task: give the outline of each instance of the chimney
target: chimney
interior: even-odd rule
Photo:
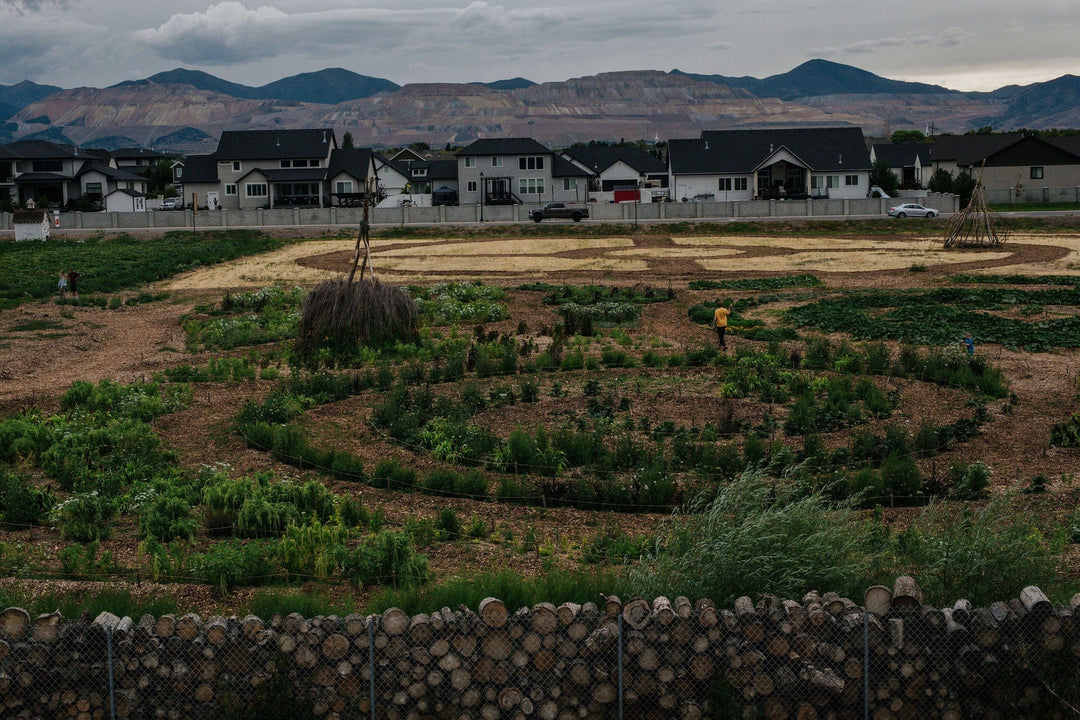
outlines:
[[[322,136],[322,140],[323,144],[326,144],[327,142],[327,135],[325,130],[324,129]]]

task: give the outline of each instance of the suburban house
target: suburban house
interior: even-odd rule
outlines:
[[[395,206],[400,200],[400,196],[405,194],[410,185],[408,166],[415,158],[408,157],[404,160],[400,161],[388,159],[380,153],[374,152],[375,165],[380,187],[380,197],[388,202],[390,198],[398,198],[394,202]],[[395,157],[403,155],[401,151]]]
[[[109,151],[108,155],[114,161],[114,165],[120,169],[125,169],[137,173],[159,161],[167,161],[176,159],[177,155],[164,153],[140,147],[122,148]]]
[[[932,146],[925,143],[913,142],[909,143],[877,143],[872,146],[870,152],[872,165],[881,160],[886,161],[890,170],[898,177],[900,189],[920,189],[925,188],[931,174],[930,169],[932,165],[929,159]]]
[[[222,208],[247,209],[301,205],[322,207],[324,203],[323,189],[332,151],[338,147],[332,128],[300,129],[224,131],[213,154],[217,167],[217,177],[220,187],[217,191],[208,191],[206,200],[199,199],[200,205],[204,204],[211,209]],[[185,194],[190,194],[185,180]]]
[[[0,146],[0,193],[7,193],[15,203],[24,204],[29,200],[46,201],[53,207],[70,207],[83,197],[88,183],[94,197],[99,200],[117,186],[109,186],[104,172],[99,173],[97,180],[83,180],[82,172],[86,166],[93,165],[101,169],[114,168],[107,152],[103,150],[89,149],[41,140],[21,140]],[[114,178],[118,182],[136,181]],[[127,176],[145,182],[143,178]]]
[[[933,143],[929,143],[929,159],[931,166],[925,180],[929,181],[931,175],[939,169],[944,169],[954,177],[963,171],[977,176],[979,167],[985,158],[1015,143],[1024,136],[1020,133],[1004,133],[1002,134],[970,135],[942,135],[935,137]]]
[[[460,204],[506,205],[531,203],[540,204],[552,201],[582,201],[587,199],[587,178],[592,175],[531,138],[478,139],[456,153],[459,196]]]
[[[223,131],[217,150],[209,155],[191,155],[173,164],[173,182],[181,186],[185,203],[197,202],[199,207],[213,209],[242,209],[294,207],[354,206],[362,203],[367,181],[378,176],[377,154],[366,148],[338,148],[332,129]]]
[[[198,202],[200,207],[205,206],[206,200],[210,193],[216,193],[220,196],[221,190],[217,173],[217,164],[213,155],[199,154],[201,155],[189,155],[173,164],[173,183],[181,188],[181,196],[185,205],[189,205],[194,202]]]
[[[1015,188],[1021,191],[1025,188],[1077,188],[1080,184],[1080,137],[1055,137],[1045,138],[1027,135],[981,159],[972,171],[976,177],[981,169],[983,185],[988,188]]]
[[[111,194],[119,190],[123,190],[130,194],[134,193],[145,200],[147,188],[147,179],[132,172],[133,168],[122,169],[95,162],[84,164],[75,176],[80,188],[80,196],[90,201],[101,202]]]
[[[869,177],[872,165],[862,130],[857,127],[835,127],[831,128],[810,128],[703,131],[698,139],[671,140],[668,144],[669,185],[676,200],[724,200],[787,199],[809,197],[840,199],[865,198],[869,190]]]
[[[326,175],[326,180],[329,191],[329,197],[332,205],[350,207],[363,205],[368,179],[377,179],[375,152],[368,148],[338,148],[332,151]]]
[[[602,146],[575,146],[562,151],[562,157],[591,175],[589,184],[590,198],[594,197],[600,201],[616,200],[615,191],[632,190],[635,197],[643,201],[667,198],[668,176],[667,164],[639,147],[626,145]]]

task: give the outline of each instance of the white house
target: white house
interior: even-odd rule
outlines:
[[[668,144],[669,184],[675,200],[707,199],[713,200],[789,199],[811,197],[838,199],[865,198],[869,190],[869,177],[872,165],[862,131],[857,127],[704,131],[698,139],[671,140]]]
[[[615,190],[634,189],[641,191],[638,196],[641,200],[662,199],[667,196],[668,178],[667,167],[664,162],[638,147],[630,145],[596,145],[590,146],[576,146],[568,148],[561,153],[563,157],[577,167],[590,173],[589,191],[588,198],[608,201],[614,199]],[[581,199],[587,199],[584,194]]]

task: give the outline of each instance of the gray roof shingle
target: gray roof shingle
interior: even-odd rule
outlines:
[[[667,169],[665,163],[639,148],[631,146],[583,146],[567,148],[564,153],[574,160],[591,169],[594,173],[598,174],[620,161],[642,174],[655,173],[664,173]]]
[[[709,174],[752,173],[773,154],[784,147],[813,170],[820,172],[834,172],[868,170],[872,167],[862,130],[857,127],[837,127],[833,128],[807,128],[705,131],[699,140],[669,140],[669,158],[673,172],[681,174]]]
[[[183,165],[183,172],[179,180],[184,183],[218,183],[217,162],[212,155],[189,155],[184,158]]]
[[[913,167],[918,159],[922,164],[929,164],[930,145],[923,143],[882,143],[873,145],[874,156],[879,160],[885,160],[892,167]]]
[[[947,135],[937,136],[930,146],[930,159],[936,161],[954,161],[960,166],[967,167],[979,164],[986,157],[999,151],[1023,138],[1023,133],[1004,133],[1002,134],[976,135]]]
[[[477,140],[455,153],[458,157],[473,155],[489,156],[500,155],[533,155],[552,154],[553,151],[531,138],[490,138]]]
[[[224,131],[220,137],[218,147],[213,155],[218,161],[237,160],[263,160],[317,158],[327,157],[330,153],[330,148],[336,144],[333,130],[329,128],[322,129],[295,129]]]
[[[362,182],[366,180],[371,166],[372,150],[368,148],[338,148],[331,154],[327,174],[331,178],[340,174],[344,173]]]

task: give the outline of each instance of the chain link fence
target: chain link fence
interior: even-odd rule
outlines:
[[[387,720],[541,718],[546,720],[708,718],[857,719],[1077,718],[1080,631],[1071,609],[1035,596],[975,610],[962,601],[950,608],[894,604],[882,612],[870,612],[839,596],[810,594],[800,602],[772,597],[738,598],[730,610],[687,599],[548,605],[510,613],[497,601],[485,601],[478,614],[466,609],[410,617],[395,609],[372,616],[203,618],[194,615],[123,618],[104,613],[95,620],[64,620],[55,614],[34,619],[11,607],[0,615],[0,718],[109,719],[365,718]]]

